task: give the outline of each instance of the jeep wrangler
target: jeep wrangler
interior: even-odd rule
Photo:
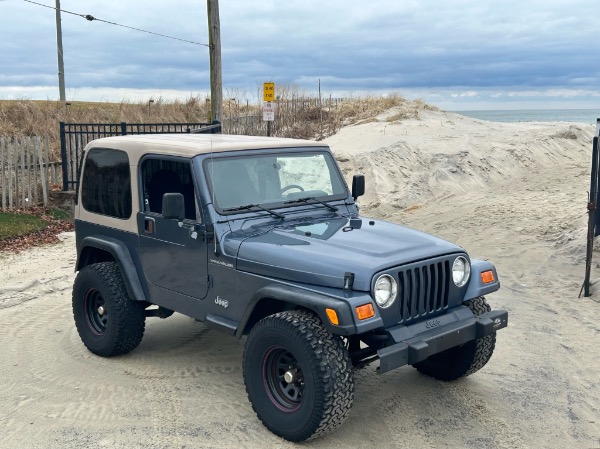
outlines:
[[[484,366],[493,354],[497,331],[507,325],[507,311],[490,309],[483,296],[500,288],[495,266],[484,260],[472,260],[462,248],[426,234],[399,225],[360,216],[356,199],[365,192],[364,175],[354,175],[350,192],[327,144],[302,140],[222,135],[183,134],[109,137],[92,141],[84,148],[75,209],[77,256],[72,301],[75,324],[84,345],[94,354],[106,357],[127,353],[141,344],[147,316],[165,318],[177,311],[237,338],[246,337],[242,366],[247,395],[258,418],[271,432],[293,442],[318,437],[342,424],[350,412],[354,394],[353,369],[378,361],[378,374],[410,364],[423,374],[448,382],[472,374]]]

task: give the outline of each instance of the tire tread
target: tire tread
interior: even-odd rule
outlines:
[[[85,346],[92,352],[100,356],[109,357],[127,353],[136,348],[142,340],[145,328],[145,314],[143,304],[133,301],[129,297],[118,266],[115,262],[101,262],[86,266],[78,274],[75,281],[73,291],[73,313],[78,332]],[[111,335],[104,347],[97,347],[88,339],[85,318],[78,317],[79,307],[83,307],[83,296],[86,292],[78,291],[88,282],[95,284],[97,289],[102,292],[105,302],[110,302]]]
[[[263,331],[275,327],[281,328],[287,331],[296,331],[299,338],[308,344],[318,363],[319,371],[324,382],[324,403],[314,405],[322,408],[322,414],[318,418],[318,422],[311,422],[307,424],[304,432],[294,437],[287,435],[279,429],[274,428],[264,420],[254,403],[246,381],[246,391],[253,409],[265,426],[274,433],[291,441],[303,441],[316,438],[340,426],[347,418],[353,403],[354,395],[354,386],[351,361],[347,351],[341,340],[326,330],[319,319],[312,312],[301,310],[294,310],[281,312],[267,317],[257,323],[251,332],[249,339]],[[244,367],[249,356],[247,344],[244,353]],[[248,374],[244,369],[244,378]]]
[[[488,363],[491,357],[495,348],[496,338],[496,332],[483,337],[467,343],[461,347],[451,348],[441,353],[432,356],[425,360],[414,365],[415,368],[421,373],[442,381],[450,381],[471,375],[479,370]],[[491,310],[484,297],[477,297],[465,303],[476,317]]]

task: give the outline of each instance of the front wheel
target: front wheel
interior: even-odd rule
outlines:
[[[243,361],[243,371],[247,394],[257,416],[270,431],[290,441],[302,441],[316,437],[336,428],[343,423],[348,416],[353,402],[354,385],[350,358],[341,340],[327,331],[316,316],[306,311],[287,311],[266,317],[254,326],[246,342]]]
[[[143,304],[132,300],[129,297],[119,269],[115,262],[103,262],[86,266],[78,273],[74,283],[72,301],[74,320],[81,339],[85,346],[94,354],[106,357],[127,353],[137,347],[142,340],[145,326],[145,313]]]
[[[419,372],[439,380],[448,381],[455,380],[472,374],[480,369],[488,362],[492,355],[495,347],[496,337],[496,332],[493,333],[460,346],[455,347],[434,355],[419,363],[413,365]],[[473,313],[476,317],[491,310],[484,297],[479,297],[468,301],[465,304]]]

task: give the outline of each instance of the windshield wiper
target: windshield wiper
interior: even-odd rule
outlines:
[[[253,208],[257,208],[259,209],[267,212],[273,216],[278,217],[276,218],[284,219],[285,217],[284,215],[280,214],[269,209],[265,208],[260,205],[256,204],[250,204],[246,205],[235,207],[224,209],[221,211],[226,212],[232,212],[237,211],[248,210]]]
[[[301,198],[284,202],[284,204],[304,203],[308,203],[309,201],[313,201],[317,203],[321,204],[333,211],[336,212],[338,211],[338,208],[318,199],[315,197],[304,197],[306,198]]]

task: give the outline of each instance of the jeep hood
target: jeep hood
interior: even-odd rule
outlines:
[[[353,219],[339,217],[325,220],[290,224],[284,223],[276,226],[252,227],[252,233],[248,228],[242,234],[234,232],[228,236],[238,244],[237,269],[243,271],[280,279],[329,287],[343,288],[344,273],[351,272],[355,274],[353,290],[370,291],[372,276],[380,271],[407,263],[463,251],[460,247],[437,238],[405,227],[382,221],[365,218]]]

